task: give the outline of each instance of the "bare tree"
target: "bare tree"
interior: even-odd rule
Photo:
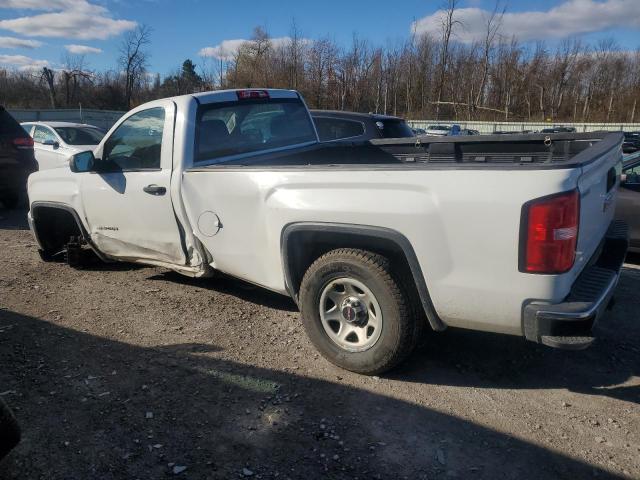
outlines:
[[[134,90],[140,83],[146,72],[149,56],[145,49],[150,44],[151,28],[146,25],[140,25],[134,30],[128,33],[123,40],[120,47],[120,56],[118,64],[124,76],[125,86],[125,102],[128,109],[132,108],[132,98]]]
[[[482,71],[480,83],[473,104],[473,109],[482,104],[485,92],[485,88],[488,76],[490,64],[490,57],[496,37],[502,24],[503,17],[506,10],[506,5],[500,9],[500,0],[497,0],[490,16],[485,20],[485,34],[483,39],[482,52]]]
[[[82,57],[64,57],[61,69],[13,70],[0,68],[0,103],[11,107],[34,108],[81,104],[87,108],[117,109],[165,96],[219,87],[232,88],[259,87],[297,88],[312,108],[340,109],[391,113],[415,119],[433,119],[437,116],[451,120],[481,120],[560,121],[614,122],[637,121],[640,92],[640,52],[621,51],[613,41],[601,41],[593,47],[570,39],[551,50],[541,43],[535,45],[519,44],[517,40],[501,38],[499,27],[503,10],[498,4],[485,20],[485,29],[476,43],[454,42],[457,31],[455,13],[456,2],[451,0],[443,12],[442,32],[437,38],[414,31],[410,37],[380,46],[356,36],[348,47],[340,48],[333,39],[306,40],[293,24],[288,42],[274,42],[265,28],[256,28],[252,37],[237,49],[221,54],[220,67],[194,63],[185,59],[167,74],[153,78],[145,73],[149,31],[132,32],[124,46],[118,70],[90,72]]]
[[[454,19],[455,10],[459,0],[446,0],[444,7],[444,12],[441,21],[441,45],[439,67],[439,76],[437,88],[436,119],[439,118],[440,107],[442,99],[449,57],[449,46],[454,27],[461,23]]]
[[[55,77],[55,72],[47,67],[43,67],[41,73],[40,77],[40,81],[45,83],[48,89],[49,96],[50,102],[50,107],[54,109],[56,108],[56,100]]]
[[[84,55],[71,55],[67,54],[63,59],[64,68],[62,69],[61,73],[63,81],[65,100],[65,106],[69,107],[77,100],[79,86],[84,82],[91,82],[93,75],[85,66],[85,59]]]

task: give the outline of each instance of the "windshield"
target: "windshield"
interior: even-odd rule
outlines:
[[[376,125],[378,128],[383,138],[403,138],[414,137],[415,134],[404,120],[384,120],[382,121],[376,121]]]
[[[66,144],[71,145],[95,145],[99,144],[105,134],[97,128],[87,127],[54,127],[54,129]]]
[[[205,105],[199,108],[196,129],[196,161],[204,161],[242,154],[263,151],[317,141],[316,135],[307,110],[300,99],[260,99]]]

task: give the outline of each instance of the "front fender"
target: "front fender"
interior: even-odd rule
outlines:
[[[37,172],[31,175],[28,180],[28,192],[30,211],[34,203],[50,203],[68,206],[74,213],[80,222],[82,228],[88,232],[88,227],[80,190],[81,180],[81,174],[71,172],[68,168],[60,168],[56,169],[50,169]]]

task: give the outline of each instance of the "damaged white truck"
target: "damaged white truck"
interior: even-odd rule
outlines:
[[[196,278],[222,272],[292,298],[298,303],[309,339],[328,360],[346,369],[371,375],[390,369],[410,353],[425,327],[438,331],[454,327],[516,335],[556,348],[585,349],[593,340],[592,329],[611,301],[627,247],[626,226],[613,221],[614,204],[620,177],[622,133],[603,133],[385,139],[357,144],[350,142],[319,143],[312,118],[298,92],[281,90],[236,90],[194,94],[150,102],[129,112],[113,127],[95,151],[79,153],[70,159],[70,168],[41,171],[29,177],[30,223],[44,261],[65,257],[73,264],[81,261],[83,251],[92,250],[100,259],[162,266]]]

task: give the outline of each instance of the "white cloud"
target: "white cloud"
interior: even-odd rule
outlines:
[[[232,60],[239,50],[241,46],[252,41],[245,39],[233,39],[229,40],[225,40],[215,46],[202,48],[198,53],[198,55],[205,57],[215,58],[227,61]],[[279,48],[288,45],[292,39],[287,36],[283,37],[270,38],[273,48]],[[303,44],[307,44],[312,41],[308,39],[298,39]]]
[[[20,55],[0,55],[0,66],[2,67],[17,68],[21,70],[32,70],[41,69],[42,67],[49,66],[49,62],[45,60],[34,59],[26,56]]]
[[[0,20],[0,28],[29,36],[35,36],[87,39],[105,39],[132,29],[137,25],[135,21],[113,19],[108,9],[100,5],[91,4],[86,0],[0,0],[0,8],[12,8],[38,10],[46,11],[46,13],[10,19]]]
[[[75,0],[0,0],[0,8],[22,9],[35,10],[55,10],[73,8],[78,2]]]
[[[619,27],[640,28],[640,16],[638,12],[639,0],[607,0],[603,1],[587,0],[568,0],[546,11],[505,12],[499,34],[507,38],[515,37],[522,41],[557,39]],[[454,18],[462,24],[455,26],[454,35],[457,40],[467,43],[482,39],[485,33],[487,20],[491,13],[479,8],[460,8],[455,11]],[[415,22],[412,26],[418,34],[429,34],[438,37],[441,31],[443,10],[438,11]]]
[[[65,45],[65,49],[71,53],[80,55],[87,54],[97,54],[102,53],[102,49],[83,45],[71,44],[69,45]]]
[[[13,37],[8,37],[0,36],[0,48],[10,49],[21,48],[33,49],[42,46],[42,42],[37,41],[33,40],[22,39]]]
[[[206,47],[201,49],[198,54],[201,56],[206,57],[216,58],[224,60],[231,60],[241,47],[241,46],[249,41],[245,39],[235,39],[231,40],[225,40],[219,44],[213,47]]]

